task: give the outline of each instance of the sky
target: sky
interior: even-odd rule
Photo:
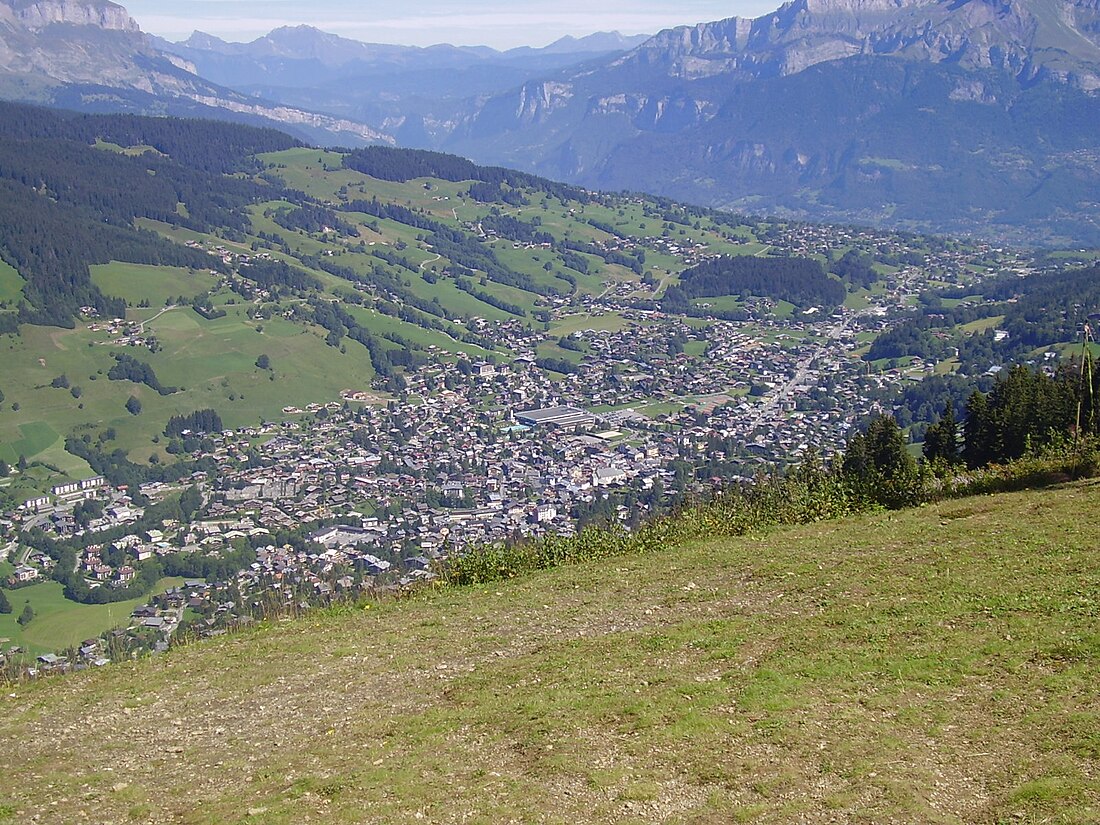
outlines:
[[[197,29],[231,41],[250,41],[280,26],[305,24],[349,38],[369,42],[424,46],[442,43],[458,45],[486,45],[500,49],[524,45],[542,47],[565,35],[581,36],[598,31],[618,30],[624,34],[655,33],[661,29],[738,16],[754,17],[776,9],[780,0],[552,0],[477,0],[424,0],[402,4],[385,0],[179,0],[115,0],[125,6],[145,31],[172,40],[184,39]]]

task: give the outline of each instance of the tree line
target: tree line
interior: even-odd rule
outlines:
[[[250,224],[244,207],[282,192],[245,177],[226,174],[259,169],[254,153],[298,146],[297,141],[279,133],[231,124],[128,116],[77,116],[7,103],[0,105],[0,255],[26,279],[25,302],[19,307],[18,322],[71,327],[81,306],[89,306],[110,318],[124,314],[123,299],[105,296],[91,281],[88,265],[122,261],[225,271],[219,259],[135,228],[135,219],[146,218],[199,231],[245,232]],[[158,149],[136,157],[94,148],[90,144],[101,138],[124,146],[149,145]],[[5,317],[5,330],[13,326]]]
[[[589,198],[585,190],[525,173],[499,167],[482,167],[465,158],[433,151],[373,146],[351,151],[343,157],[343,166],[378,179],[403,183],[418,178],[434,178],[451,182],[472,181],[500,186],[506,185],[514,189],[528,189],[564,200],[587,202]]]

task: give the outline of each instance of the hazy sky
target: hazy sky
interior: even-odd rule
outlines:
[[[543,46],[567,34],[577,36],[599,31],[618,30],[625,34],[652,33],[673,26],[716,20],[737,15],[754,17],[777,8],[779,0],[559,0],[532,2],[525,0],[426,0],[422,2],[396,3],[391,0],[211,0],[120,0],[145,31],[178,41],[198,29],[231,41],[249,41],[279,26],[305,24],[362,41],[425,45],[447,42],[459,45],[488,45],[499,49],[522,45]]]

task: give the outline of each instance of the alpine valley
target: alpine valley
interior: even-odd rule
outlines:
[[[198,32],[179,44],[144,34],[123,8],[103,0],[0,0],[0,174],[0,823],[727,822],[1083,823],[1100,821],[1100,633],[1100,373],[1093,330],[1100,315],[1100,8],[1095,0],[798,0],[756,20],[732,19],[633,38],[610,32],[523,49],[368,45],[297,25],[239,44]]]

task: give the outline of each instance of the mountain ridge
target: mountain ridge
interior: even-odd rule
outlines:
[[[300,138],[330,145],[386,142],[463,154],[481,163],[510,166],[592,188],[645,190],[708,206],[924,231],[964,233],[1028,244],[1100,243],[1100,150],[1100,10],[1094,0],[797,0],[753,20],[734,18],[665,30],[625,52],[569,52],[587,43],[609,47],[630,42],[613,33],[501,53],[442,45],[425,49],[359,43],[309,27],[282,27],[248,44],[230,44],[198,31],[180,45],[135,32],[120,6],[103,2],[9,0],[0,6],[0,83],[9,97],[94,110],[160,111],[191,116],[208,114],[281,123]],[[57,22],[61,20],[99,19],[114,28]],[[45,27],[29,29],[19,15]]]
[[[8,0],[0,5],[0,19],[9,14],[30,30],[38,30],[52,24],[91,25],[106,29],[135,32],[140,31],[139,26],[123,6],[106,0]]]
[[[1100,87],[1096,64],[1100,62],[1100,45],[1076,27],[1075,12],[1081,12],[1084,23],[1095,24],[1095,5],[1087,0],[975,0],[947,3],[936,0],[790,0],[774,12],[754,19],[736,18],[664,31],[621,60],[669,64],[670,73],[688,79],[735,71],[754,77],[792,74],[822,62],[860,55],[891,55],[930,62],[950,62],[966,68],[1003,70],[1031,78],[1054,56],[1037,53],[1052,49],[1087,62],[1083,67],[1054,69],[1063,79],[1089,90]]]
[[[266,125],[276,123],[314,141],[321,135],[359,145],[393,140],[378,130],[352,120],[262,100],[199,78],[192,63],[177,55],[161,51],[121,6],[104,0],[3,0],[0,4],[0,87],[5,98],[40,103],[60,100],[72,107],[95,110],[112,105],[121,110],[216,115],[227,112]]]
[[[795,0],[753,21],[737,18],[666,30],[624,55],[551,74],[473,105],[437,145],[483,162],[514,165],[590,187],[642,189],[712,206],[766,210],[814,220],[849,220],[932,231],[974,233],[1026,243],[1064,243],[1096,238],[1097,202],[1090,194],[1100,182],[1100,159],[1095,136],[1100,125],[1100,53],[1095,3],[1070,0],[927,2],[923,0]],[[964,191],[953,180],[973,175],[974,165],[1002,191],[1002,201],[991,202],[985,184]],[[1035,197],[1054,182],[1066,190],[1063,202]]]

